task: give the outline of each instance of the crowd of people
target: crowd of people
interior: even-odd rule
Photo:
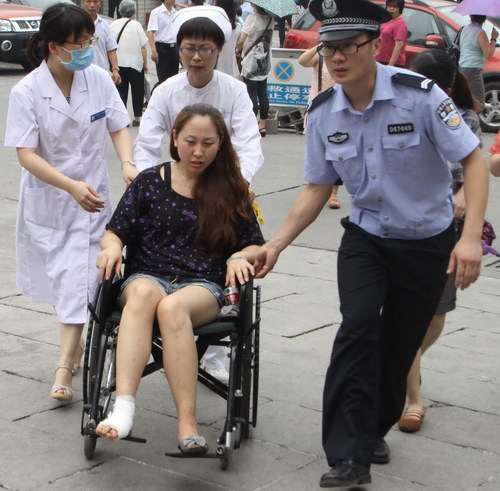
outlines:
[[[53,304],[60,326],[60,352],[50,397],[65,402],[73,399],[72,378],[80,363],[88,298],[101,280],[121,271],[123,246],[134,245],[131,273],[123,284],[120,301],[123,312],[118,338],[116,398],[112,412],[95,430],[100,436],[117,440],[131,434],[138,384],[150,354],[153,323],[156,318],[164,342],[163,365],[178,413],[178,446],[184,454],[203,454],[209,445],[199,431],[196,418],[197,356],[193,334],[197,327],[215,319],[226,302],[223,289],[247,281],[250,275],[263,278],[272,270],[281,252],[316,218],[326,203],[339,209],[337,189],[343,183],[352,199],[350,215],[340,221],[345,230],[338,253],[338,281],[342,322],[334,342],[323,394],[323,445],[330,468],[321,478],[320,487],[337,487],[371,483],[370,466],[391,460],[385,435],[396,422],[404,432],[418,432],[426,415],[421,391],[420,358],[443,331],[446,313],[455,308],[456,293],[478,280],[482,252],[481,241],[488,190],[488,167],[482,154],[478,114],[483,102],[470,78],[470,67],[461,62],[459,69],[444,50],[427,50],[407,62],[405,58],[406,26],[401,16],[405,0],[388,0],[386,9],[367,0],[312,0],[308,9],[322,23],[318,47],[304,52],[299,63],[313,69],[312,93],[307,119],[304,172],[306,183],[277,233],[265,243],[252,206],[252,180],[264,161],[261,145],[269,109],[266,83],[275,18],[256,4],[241,26],[234,0],[216,0],[213,5],[189,5],[194,2],[167,0],[151,12],[146,34],[136,17],[134,0],[122,0],[118,7],[120,17],[109,26],[99,15],[100,0],[83,0],[82,8],[64,2],[45,10],[39,32],[31,39],[27,53],[36,68],[11,90],[5,144],[16,148],[22,172],[16,236],[18,289],[32,301]],[[105,156],[107,134],[111,137],[127,189],[112,214]],[[148,71],[147,42],[160,79],[144,112],[144,76]],[[221,347],[206,354],[202,365],[220,379],[228,381]],[[461,33],[464,48],[481,38],[480,19],[473,19],[473,34]],[[500,176],[500,139],[497,135],[490,164],[491,174]],[[129,85],[132,93],[133,122],[126,109]],[[139,127],[134,145],[127,128],[131,124]],[[169,156],[162,155],[163,138],[169,139]],[[242,54],[241,72],[236,67],[236,52]],[[484,57],[489,53],[479,40]]]

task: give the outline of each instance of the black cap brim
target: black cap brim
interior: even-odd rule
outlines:
[[[337,30],[335,31],[327,31],[320,34],[318,41],[321,42],[335,41],[340,40],[357,37],[362,34],[372,32],[365,30]]]

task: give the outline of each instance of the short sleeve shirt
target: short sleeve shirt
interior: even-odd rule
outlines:
[[[95,34],[99,39],[99,40],[94,50],[94,63],[109,72],[110,68],[110,64],[108,56],[108,52],[117,49],[116,38],[112,35],[109,24],[98,15],[95,24]]]
[[[377,56],[377,61],[387,63],[390,61],[395,45],[395,41],[402,41],[404,42],[395,65],[404,66],[406,62],[405,48],[408,35],[407,24],[404,18],[398,16],[398,18],[381,25],[381,44],[379,53]]]
[[[174,43],[176,42],[171,25],[174,17],[176,13],[175,9],[168,10],[163,3],[160,6],[152,10],[150,16],[147,30],[154,33],[155,42],[168,43]]]
[[[225,260],[233,253],[249,245],[262,245],[264,240],[255,215],[251,213],[252,221],[237,224],[238,244],[233,248],[221,252],[221,257],[216,258],[208,254],[206,249],[195,240],[198,221],[198,210],[194,200],[180,195],[173,190],[170,181],[170,164],[164,164],[142,171],[127,189],[106,228],[117,235],[125,245],[133,244],[135,251],[131,266],[131,273],[147,273],[160,277],[202,278],[224,285],[226,269]],[[165,165],[165,181],[160,174],[161,166]]]
[[[423,239],[439,234],[449,226],[453,218],[453,202],[451,194],[451,177],[447,162],[462,160],[478,147],[479,140],[462,120],[459,112],[447,95],[435,84],[430,91],[395,83],[391,77],[397,73],[418,77],[412,72],[378,64],[375,88],[370,105],[362,112],[354,109],[340,85],[335,86],[329,98],[309,112],[308,118],[304,176],[307,181],[318,184],[332,184],[341,177],[352,199],[350,220],[370,233],[381,237],[403,239]],[[431,82],[421,78],[424,87]]]

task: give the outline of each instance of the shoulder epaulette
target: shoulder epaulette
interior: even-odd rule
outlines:
[[[435,83],[435,81],[418,75],[414,75],[403,73],[395,73],[391,78],[394,83],[402,85],[416,88],[421,90],[430,91]]]
[[[309,104],[305,112],[309,112],[313,109],[318,106],[327,99],[329,98],[334,91],[334,87],[331,87],[317,95]]]

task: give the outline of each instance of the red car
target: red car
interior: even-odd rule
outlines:
[[[408,60],[422,50],[439,47],[446,48],[451,46],[461,26],[469,23],[469,17],[450,12],[456,7],[456,3],[446,0],[407,0],[402,14],[408,25],[408,31],[409,35],[406,46],[406,55]],[[495,54],[486,60],[483,76],[485,85],[485,107],[480,117],[483,130],[489,132],[497,132],[500,128],[500,48],[497,47]],[[285,39],[284,48],[307,49],[317,45],[318,31],[320,24],[309,12],[305,11],[290,30]],[[488,19],[483,26],[489,36],[493,25]],[[385,1],[373,0],[377,3],[385,6]]]

